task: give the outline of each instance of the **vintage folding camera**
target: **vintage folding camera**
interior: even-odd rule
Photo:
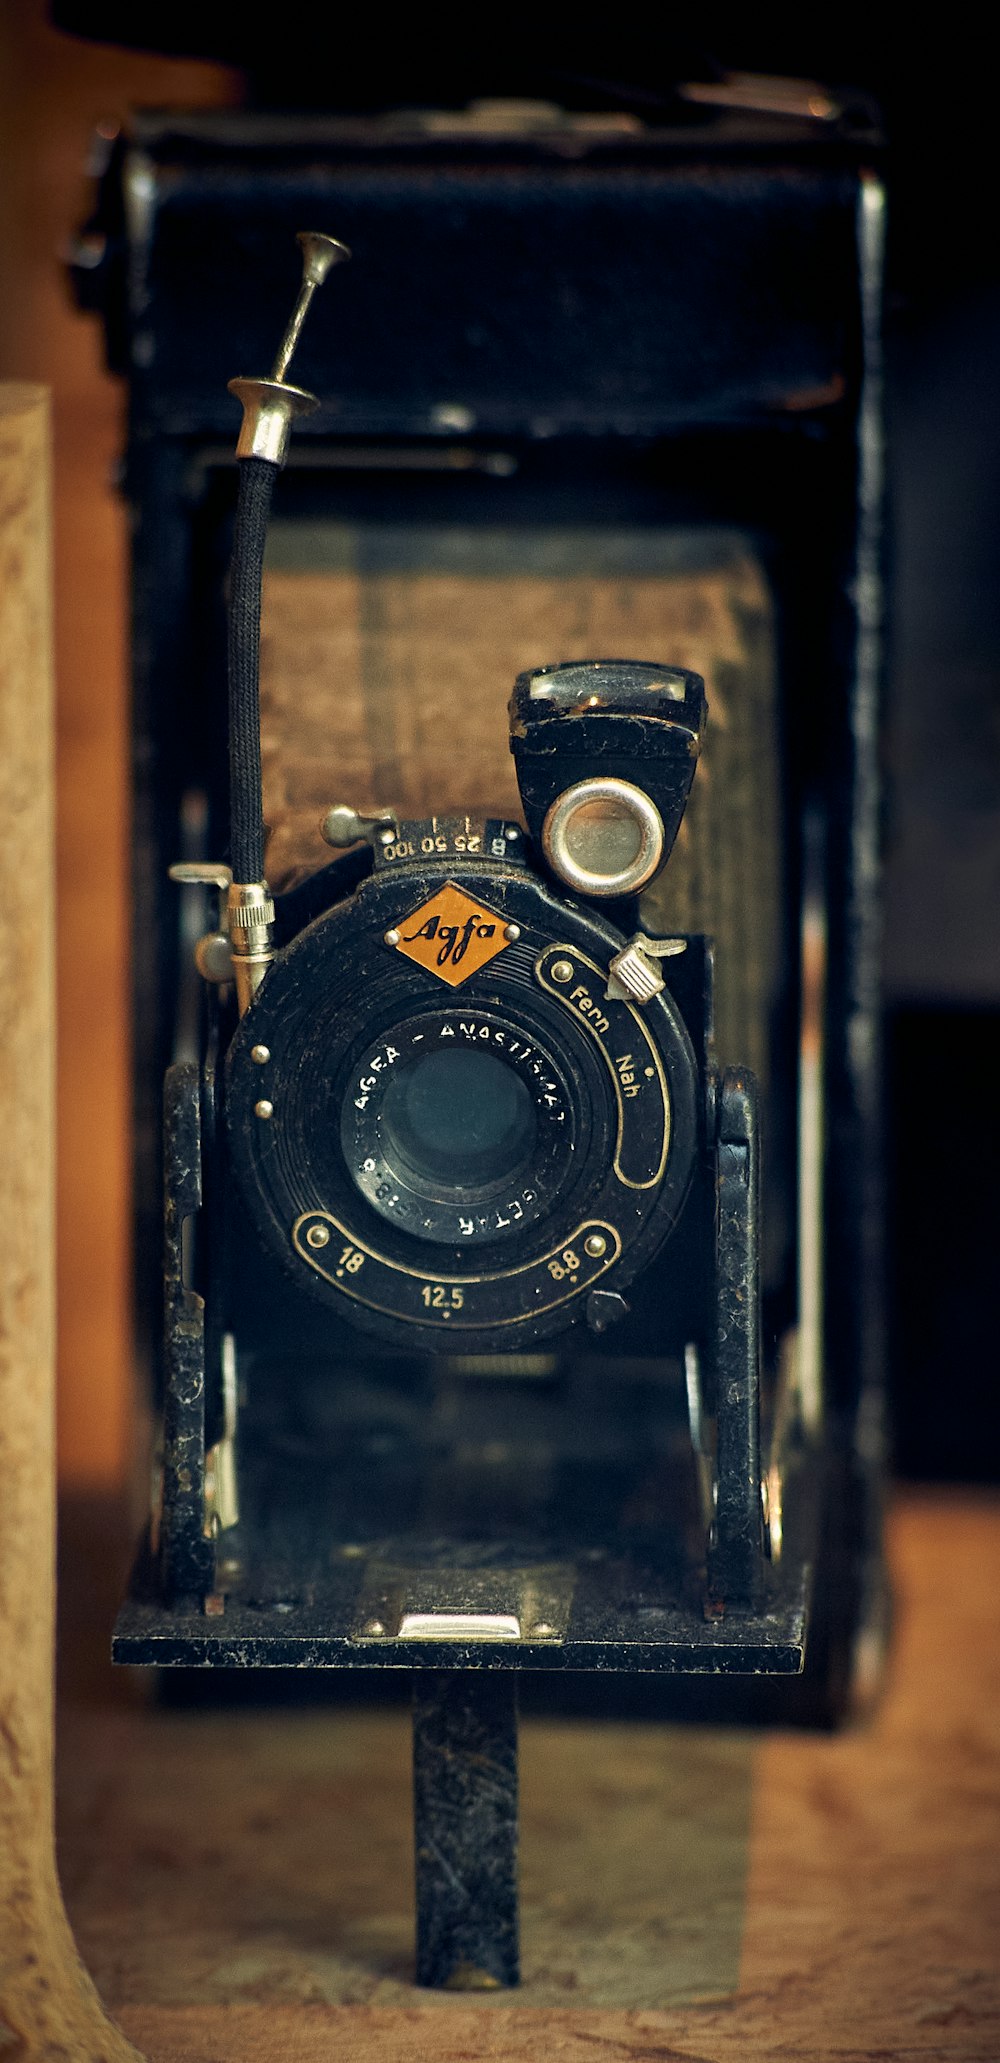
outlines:
[[[648,1680],[657,1710],[834,1718],[875,1674],[884,1599],[879,1548],[878,1079],[874,984],[879,441],[876,365],[881,196],[856,133],[810,116],[627,134],[542,110],[534,130],[405,116],[310,129],[149,118],[110,168],[106,216],[126,229],[125,300],[109,278],[109,335],[132,375],[128,487],[136,509],[138,1269],[150,1309],[163,1237],[150,1209],[160,1062],[166,1299],[157,1381],[162,1430],[152,1526],[114,1636],[124,1663],[413,1673],[419,1979],[516,1981],[516,1684]],[[270,376],[232,383],[244,410],[235,496],[225,386],[235,356],[266,364],[294,205],[351,241],[299,343],[306,305],[341,250],[326,233],[303,236],[304,286]],[[206,244],[236,213],[200,330],[191,317]],[[313,350],[321,407],[288,374]],[[636,257],[638,217],[662,263]]]
[[[684,1373],[693,1484],[702,1472],[706,1607],[758,1603],[769,1542],[760,1459],[759,1152],[756,1083],[748,1070],[717,1071],[712,1046],[712,944],[704,935],[657,936],[641,926],[639,899],[669,861],[702,747],[707,712],[702,677],[670,663],[580,658],[523,672],[510,696],[510,736],[525,823],[463,811],[414,820],[334,802],[315,835],[345,852],[275,898],[264,876],[259,680],[260,600],[269,506],[294,417],[310,400],[284,377],[312,293],[345,249],[329,237],[303,233],[304,285],[271,379],[232,382],[245,408],[229,605],[230,863],[178,862],[175,882],[220,893],[218,925],[193,946],[209,996],[201,1064],[177,1063],[168,1076],[167,1194],[177,1312],[168,1311],[166,1488],[157,1526],[167,1593],[201,1598],[212,1592],[219,1535],[234,1532],[256,1489],[240,1490],[239,1377],[272,1501],[272,1439],[281,1439],[274,1366],[288,1363],[293,1412],[327,1384],[324,1501],[343,1458],[340,1375],[369,1337],[395,1354],[374,1376],[412,1386],[421,1360],[503,1388],[496,1425],[531,1417],[523,1382],[542,1383],[548,1414],[575,1415],[567,1369],[586,1351],[593,1381],[631,1356]],[[510,1549],[503,1485],[479,1506],[487,1579],[466,1611],[470,1569],[426,1564],[410,1597],[400,1583],[398,1638],[531,1637],[510,1597],[489,1611],[497,1524]],[[206,1315],[197,1393],[184,1391],[192,1344],[183,1232],[191,1180],[199,1184],[195,1278]],[[366,1460],[363,1533],[379,1538],[396,1528],[400,1486]],[[385,1640],[386,1618],[362,1613],[361,1637]],[[591,1548],[595,1513],[586,1500],[573,1524]],[[628,1466],[648,1467],[648,1428],[640,1428]],[[204,1439],[205,1468],[190,1468],[189,1433]],[[549,1517],[544,1491],[532,1519],[535,1532]],[[679,1516],[667,1496],[662,1524],[673,1533]],[[199,1423],[178,1432],[185,1400]],[[432,1403],[430,1446],[443,1434]]]

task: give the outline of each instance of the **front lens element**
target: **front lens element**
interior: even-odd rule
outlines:
[[[574,1094],[563,1068],[521,1026],[488,1013],[463,1010],[430,1013],[401,1022],[381,1040],[366,1046],[350,1068],[342,1091],[340,1135],[345,1165],[354,1183],[378,1215],[415,1239],[459,1247],[515,1241],[546,1215],[575,1170],[580,1139]]]
[[[538,1132],[534,1102],[524,1080],[505,1061],[486,1051],[449,1048],[429,1053],[392,1074],[382,1105],[381,1141],[387,1161],[418,1183],[456,1192],[479,1191],[505,1181],[531,1159]]]

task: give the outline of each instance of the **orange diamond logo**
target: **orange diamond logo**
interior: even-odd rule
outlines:
[[[449,882],[395,927],[397,935],[393,942],[397,951],[455,988],[483,967],[508,945],[505,919],[482,902],[475,900],[453,882]]]

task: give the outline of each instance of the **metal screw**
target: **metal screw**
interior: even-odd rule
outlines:
[[[571,961],[560,959],[552,963],[550,970],[552,979],[561,984],[567,983],[573,978],[574,969]]]
[[[397,946],[400,942],[401,935],[398,929],[394,928],[389,928],[384,935],[384,942],[390,946]]]
[[[585,1238],[585,1250],[589,1257],[596,1258],[603,1256],[607,1248],[607,1241],[601,1234],[594,1233]]]
[[[362,1630],[363,1634],[367,1636],[376,1637],[384,1635],[385,1629],[383,1622],[378,1619],[370,1619],[364,1623]]]
[[[316,1223],[308,1228],[305,1235],[307,1244],[314,1249],[324,1248],[329,1243],[331,1235],[328,1227],[324,1224]]]
[[[213,984],[222,985],[233,981],[232,945],[228,934],[221,931],[206,933],[197,942],[194,949],[195,964],[203,979]]]
[[[270,1059],[270,1050],[265,1044],[255,1044],[251,1050],[251,1058],[253,1062],[259,1065],[265,1065]]]
[[[515,923],[511,923],[505,926],[505,937],[510,942],[514,942],[520,938],[521,934],[521,927]]]
[[[268,1099],[260,1099],[255,1104],[255,1114],[262,1119],[270,1119],[273,1115],[274,1104]]]

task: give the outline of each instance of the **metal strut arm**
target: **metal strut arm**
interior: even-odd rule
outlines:
[[[764,1576],[760,1443],[760,1374],[761,1350],[759,1238],[760,1200],[760,1148],[756,1081],[747,1069],[730,1069],[722,1077],[718,1103],[716,1279],[717,1501],[708,1559],[708,1600],[715,1609],[730,1604],[755,1606],[761,1598]]]

